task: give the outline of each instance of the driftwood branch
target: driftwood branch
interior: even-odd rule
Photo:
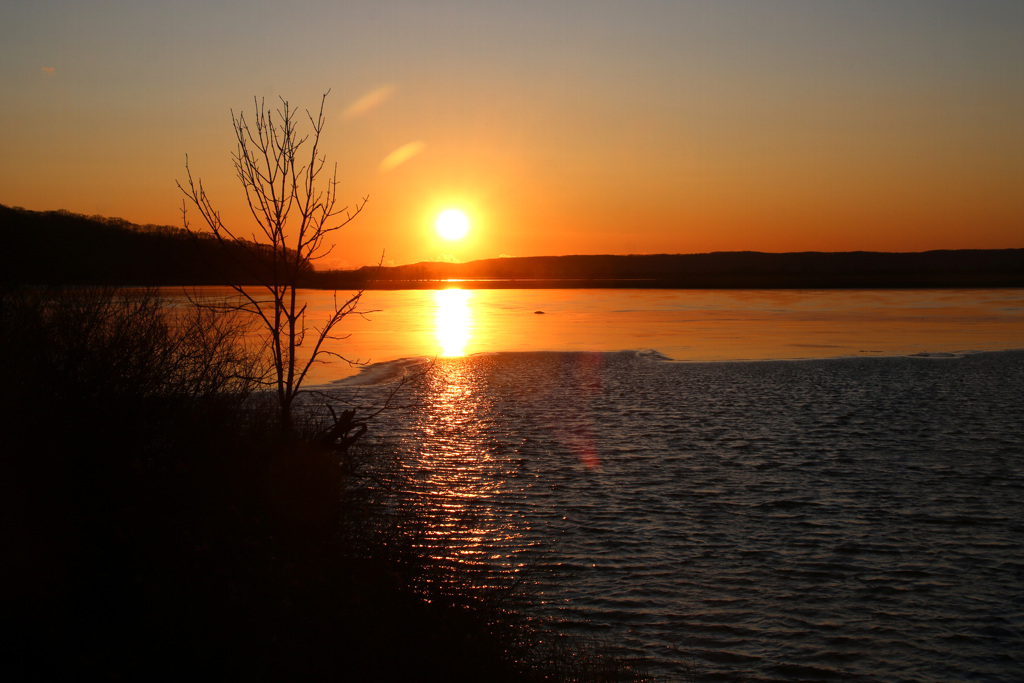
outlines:
[[[352,409],[343,410],[339,418],[332,407],[328,405],[333,421],[333,425],[322,432],[315,439],[317,443],[346,454],[349,448],[365,434],[368,428],[366,422],[355,420],[356,410]]]

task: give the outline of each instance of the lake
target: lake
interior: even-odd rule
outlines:
[[[365,317],[351,316],[342,323],[342,332],[352,334],[332,347],[350,359],[372,364],[401,358],[458,356],[501,351],[611,351],[653,349],[674,360],[784,359],[896,355],[1024,348],[1024,290],[657,290],[651,289],[453,290],[366,291],[362,301]],[[359,368],[335,364],[317,367],[313,382],[327,382],[359,372]],[[307,291],[311,322],[331,303],[330,293]]]
[[[835,291],[455,290],[368,293],[365,307],[381,310],[353,323],[343,352],[373,362],[361,371],[325,366],[316,377],[338,396],[366,406],[380,401],[401,374],[425,367],[425,359],[436,358],[431,372],[403,388],[396,407],[375,419],[370,432],[401,449],[416,500],[433,525],[428,550],[474,581],[520,575],[535,588],[539,613],[559,620],[572,632],[593,635],[645,656],[661,680],[679,680],[691,662],[702,680],[791,681],[850,680],[925,681],[948,680],[1017,681],[1024,668],[1024,356],[1024,343],[1024,290]]]

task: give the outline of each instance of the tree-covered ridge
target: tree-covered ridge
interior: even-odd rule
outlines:
[[[838,287],[991,287],[1024,286],[1024,249],[946,250],[911,253],[865,252],[807,252],[795,253],[719,252],[700,254],[608,255],[575,255],[489,259],[458,264],[429,262],[393,267],[363,269],[345,275],[367,281],[367,287],[426,287],[428,282],[455,279],[486,280],[463,286],[506,287],[624,287],[707,288],[747,287],[752,288],[788,287],[795,288]]]
[[[6,283],[34,284],[131,285],[135,286],[221,284],[231,281],[254,283],[264,270],[260,263],[260,249],[254,244],[251,249],[220,245],[212,235],[191,233],[185,229],[166,226],[133,224],[123,219],[81,215],[62,210],[39,212],[0,205],[0,237],[5,247],[0,253],[0,279]]]
[[[431,288],[448,279],[479,280],[465,287],[607,287],[612,286],[688,288],[749,287],[1024,287],[1024,249],[987,250],[942,250],[908,253],[868,252],[803,252],[795,253],[719,252],[703,254],[609,255],[574,255],[487,259],[461,263],[424,262],[390,267],[369,266],[355,270],[307,272],[302,286],[330,288]],[[194,234],[172,226],[134,225],[120,218],[89,217],[62,211],[37,212],[0,205],[0,236],[5,246],[0,253],[0,280],[11,283],[153,285],[255,283],[258,267],[244,249],[225,248],[207,233]]]

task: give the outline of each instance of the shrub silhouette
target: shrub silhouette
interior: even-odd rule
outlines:
[[[218,678],[461,681],[642,680],[603,657],[591,664],[572,647],[543,650],[509,595],[453,594],[451,577],[425,574],[439,571],[416,545],[426,528],[381,485],[382,468],[402,469],[397,455],[370,444],[341,455],[323,444],[283,439],[273,423],[278,407],[253,390],[262,368],[249,351],[240,321],[171,305],[152,292],[120,290],[20,290],[0,291],[0,347],[6,360],[0,426],[5,442],[0,464],[0,653],[11,668],[37,679],[81,677],[138,680],[180,680],[200,669]],[[445,587],[425,596],[420,589],[432,585]]]

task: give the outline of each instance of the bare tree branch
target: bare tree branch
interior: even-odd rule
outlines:
[[[369,198],[364,197],[352,207],[336,208],[338,184],[336,163],[330,176],[321,178],[327,159],[320,151],[320,139],[325,125],[324,106],[328,92],[323,94],[317,116],[305,111],[312,132],[300,135],[296,113],[283,97],[279,108],[269,110],[264,100],[254,98],[252,123],[241,113],[230,112],[237,146],[231,157],[250,212],[257,226],[248,239],[223,223],[201,181],[194,178],[186,155],[186,184],[176,183],[184,195],[182,211],[184,227],[192,232],[186,209],[190,203],[212,234],[223,245],[233,247],[231,252],[247,255],[237,263],[245,279],[231,284],[238,300],[219,304],[228,310],[250,314],[259,321],[270,357],[283,430],[292,433],[291,409],[310,368],[324,356],[343,358],[340,354],[324,349],[324,341],[342,338],[332,332],[344,318],[356,311],[363,292],[359,290],[339,303],[336,292],[333,310],[318,326],[307,326],[305,304],[300,302],[296,291],[304,274],[312,269],[314,262],[330,253],[336,245],[325,242],[326,236],[347,226],[363,209]]]

